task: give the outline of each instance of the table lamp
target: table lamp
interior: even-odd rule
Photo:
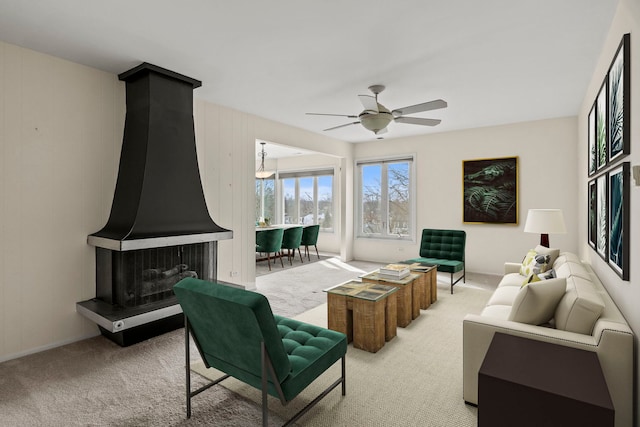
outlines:
[[[560,209],[529,209],[525,225],[524,232],[541,234],[540,245],[545,247],[549,247],[549,234],[562,234],[566,233],[566,229],[562,212]]]

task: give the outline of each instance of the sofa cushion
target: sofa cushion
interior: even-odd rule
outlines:
[[[546,271],[547,267],[549,264],[550,256],[548,255],[538,253],[532,249],[527,254],[522,262],[522,266],[520,270],[520,275],[527,277],[531,274],[537,274]]]
[[[487,306],[494,305],[506,305],[511,306],[514,302],[514,301],[520,290],[520,286],[505,286],[501,287],[498,287],[494,292],[487,303]]]
[[[556,278],[528,284],[520,289],[513,303],[508,320],[535,325],[539,325],[548,322],[553,316],[559,302],[566,290],[566,278]]]
[[[513,286],[519,288],[522,286],[523,282],[526,278],[526,276],[523,276],[518,273],[508,273],[510,274],[505,274],[498,285],[498,287],[509,286]]]
[[[500,319],[507,320],[511,311],[511,305],[491,305],[484,308],[481,314],[482,316]]]
[[[605,305],[603,300],[594,287],[592,282],[577,276],[573,276],[567,279],[567,290],[556,307],[554,319],[556,328],[559,329],[584,334],[591,334],[594,326],[604,309]]]
[[[573,276],[577,276],[590,281],[591,277],[588,271],[582,264],[571,261],[567,261],[569,262],[564,262],[554,269],[556,272],[557,277],[563,277],[567,278]]]
[[[560,249],[555,248],[551,248],[545,247],[541,245],[537,245],[534,250],[538,253],[541,254],[545,255],[549,255],[550,259],[549,260],[549,266],[552,266],[558,257],[560,253]]]
[[[554,268],[556,268],[562,264],[568,262],[581,263],[581,262],[578,256],[573,253],[567,252],[561,252],[556,259],[552,264]]]

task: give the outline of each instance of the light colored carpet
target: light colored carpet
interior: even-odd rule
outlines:
[[[0,363],[0,426],[195,426],[248,427],[261,425],[261,408],[251,400],[224,387],[214,387],[193,399],[193,418],[185,419],[184,358],[184,330],[177,330],[124,349],[100,336],[20,358]],[[362,425],[357,418],[376,408],[381,420],[390,418],[383,412],[402,413],[402,417],[386,422],[385,426],[424,426],[473,425],[475,410],[462,404],[461,379],[461,319],[466,312],[478,312],[490,293],[477,291],[471,287],[495,286],[497,279],[469,275],[466,286],[457,286],[453,297],[448,294],[448,276],[439,277],[439,301],[426,311],[408,328],[399,330],[399,335],[375,355],[348,348],[347,395],[343,400],[336,390],[325,400],[322,413],[316,409],[300,420],[299,425]],[[326,297],[322,290],[376,268],[377,264],[356,262],[343,263],[324,259],[325,263],[315,262],[289,271],[291,275],[272,273],[257,281],[258,290],[266,295],[276,313],[293,316],[325,302]],[[285,418],[278,401],[271,403],[270,425],[281,425]],[[320,323],[325,309],[319,308],[303,315],[307,320]],[[379,378],[377,388],[366,389],[357,378]],[[205,380],[194,374],[193,389],[204,384]],[[192,363],[200,360],[197,350],[192,344]],[[396,370],[405,367],[416,375],[397,374]],[[472,424],[452,422],[459,419]],[[376,420],[371,426],[384,425]]]
[[[398,335],[375,354],[356,349],[350,343],[347,355],[347,394],[344,398],[337,388],[299,421],[299,425],[310,426],[449,426],[454,427],[475,426],[477,422],[477,409],[464,404],[462,397],[462,319],[466,313],[479,313],[485,305],[490,295],[488,291],[464,286],[456,287],[454,296],[440,290],[437,302],[425,311],[406,328],[398,328]],[[287,406],[282,406],[277,399],[269,397],[269,407],[271,412],[288,419],[317,395],[329,384],[339,377],[340,367],[336,364]],[[260,402],[260,392],[234,379],[228,379],[222,383],[225,387],[255,402]],[[300,320],[326,327],[328,307],[324,304],[296,317]],[[196,372],[216,379],[221,374],[214,370],[207,370],[200,361],[191,366]]]

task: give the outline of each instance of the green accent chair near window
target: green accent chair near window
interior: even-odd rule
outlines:
[[[408,261],[415,262],[421,262],[431,264],[438,264],[437,271],[450,273],[451,277],[451,294],[453,294],[453,286],[461,279],[466,283],[465,258],[466,232],[461,230],[427,229],[423,229],[420,248],[420,258],[416,258]],[[462,275],[454,282],[454,273],[462,272]]]
[[[281,249],[287,249],[287,255],[291,266],[292,264],[292,260],[295,256],[295,250],[297,249],[300,255],[301,262],[303,262],[302,255],[300,249],[303,230],[303,226],[297,226],[293,227],[285,228],[283,238]]]
[[[266,253],[269,269],[271,272],[270,254],[274,252],[274,257],[281,252],[281,248],[283,239],[283,229],[270,229],[266,230],[256,230],[256,253]],[[284,268],[281,255],[280,257],[281,264]]]
[[[301,242],[301,246],[305,246],[305,254],[310,262],[309,246],[314,246],[319,260],[320,258],[317,247],[317,242],[319,233],[320,225],[312,225],[308,226],[304,226],[303,230]]]
[[[187,277],[178,283],[173,288],[185,316],[186,405],[187,417],[191,418],[191,398],[199,393],[231,376],[262,391],[262,409],[263,427],[268,425],[267,394],[279,398],[283,405],[287,404],[340,359],[342,366],[341,376],[284,425],[293,423],[338,385],[342,384],[342,395],[346,395],[345,380],[345,360],[347,348],[346,334],[272,314],[268,299],[261,294],[228,285]],[[212,367],[226,374],[191,392],[190,353],[190,335],[194,341],[207,368]]]

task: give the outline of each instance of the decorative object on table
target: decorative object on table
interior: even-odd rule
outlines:
[[[410,270],[408,265],[398,264],[388,264],[380,268],[379,271],[380,276],[385,277],[400,279],[405,277],[410,274]]]
[[[630,34],[628,33],[623,36],[608,72],[608,111],[609,115],[608,126],[608,163],[614,162],[630,153],[630,83],[631,79],[630,70]]]
[[[608,192],[607,179],[607,174],[601,174],[596,181],[596,212],[596,227],[597,231],[596,238],[596,251],[602,258],[606,260],[607,252],[607,238],[608,232],[607,213]]]
[[[265,142],[260,142],[261,146],[261,151],[259,154],[261,161],[260,165],[256,171],[255,175],[257,179],[266,179],[272,176],[274,173],[273,171],[269,171],[265,170],[265,167],[264,160],[267,155],[265,151]]]
[[[611,170],[608,174],[608,183],[609,187],[608,196],[609,215],[608,236],[608,252],[607,256],[609,264],[614,271],[624,280],[629,280],[629,239],[630,205],[629,195],[630,181],[630,162],[624,162],[619,166]]]
[[[531,233],[537,233],[541,235],[540,244],[545,247],[549,247],[549,234],[566,234],[566,229],[562,212],[560,209],[529,209],[524,229],[524,232]]]
[[[518,175],[517,171],[518,163],[518,157],[471,160],[463,161],[463,223],[485,223],[518,224]]]

